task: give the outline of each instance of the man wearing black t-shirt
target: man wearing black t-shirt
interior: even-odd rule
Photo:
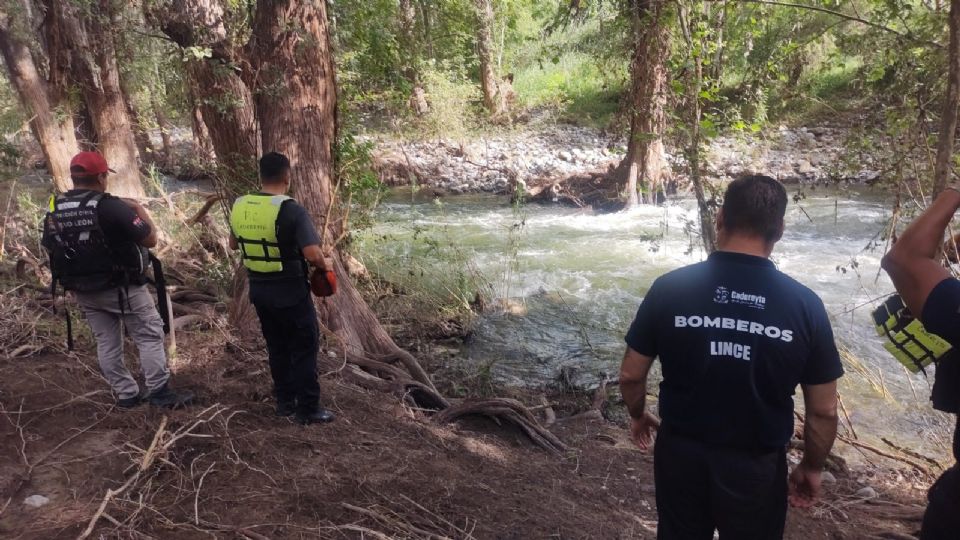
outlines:
[[[241,250],[244,265],[248,270],[250,299],[256,310],[267,345],[270,368],[277,402],[276,416],[294,416],[301,425],[334,421],[334,415],[320,406],[320,390],[317,378],[317,358],[320,334],[316,313],[308,283],[308,264],[320,269],[327,269],[330,264],[320,248],[321,240],[305,208],[286,195],[290,188],[290,160],[282,154],[272,152],[263,156],[259,162],[262,185],[261,192],[238,198],[231,213],[231,248]]]
[[[96,339],[99,367],[116,395],[118,407],[125,409],[136,407],[146,399],[153,406],[173,408],[189,405],[194,399],[193,392],[173,389],[165,351],[163,323],[146,285],[146,250],[157,245],[158,232],[148,212],[136,201],[112,196],[107,191],[111,170],[102,154],[93,151],[76,154],[71,161],[70,168],[74,189],[55,197],[44,220],[42,245],[49,253],[54,283],[73,293]],[[147,393],[142,395],[139,385],[124,364],[123,341],[124,329],[133,340],[140,354],[139,358]]]
[[[932,396],[933,408],[955,414],[960,413],[960,308],[960,284],[939,261],[940,249],[947,226],[960,206],[960,187],[952,186],[943,192],[919,218],[907,228],[883,260],[883,264],[908,309],[919,317],[926,329],[948,341],[954,348],[940,359],[936,367],[936,375]],[[953,540],[960,537],[960,467],[956,464],[941,476],[928,492],[929,503],[922,523],[921,540]],[[960,461],[960,418],[954,432],[953,449],[954,458]]]
[[[821,471],[837,434],[836,381],[843,373],[827,313],[816,294],[776,269],[768,257],[783,234],[787,193],[781,184],[767,176],[750,176],[731,182],[717,217],[718,250],[704,262],[682,268],[657,278],[646,295],[626,337],[628,347],[622,364],[620,386],[632,419],[631,435],[641,449],[650,447],[653,431],[658,430],[654,453],[656,496],[659,518],[658,539],[711,539],[717,529],[721,539],[775,539],[783,536],[788,497],[786,447],[794,431],[794,394],[798,384],[802,386],[806,412],[803,460],[789,477],[790,503],[808,508],[819,493]],[[658,406],[662,422],[645,408],[647,377],[653,360],[659,357],[663,367]]]

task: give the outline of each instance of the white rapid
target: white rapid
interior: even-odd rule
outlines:
[[[696,237],[697,221],[693,200],[673,200],[663,207],[646,207],[622,213],[599,215],[576,210],[532,205],[512,209],[503,198],[465,196],[436,202],[406,193],[395,193],[378,211],[376,225],[361,236],[359,251],[371,270],[400,285],[438,297],[472,299],[479,283],[488,283],[487,295],[495,297],[491,304],[507,308],[489,310],[479,320],[462,349],[459,361],[492,373],[499,381],[528,386],[556,383],[562,371],[577,384],[593,384],[605,374],[615,377],[624,346],[622,338],[647,288],[659,274],[705,258]],[[845,407],[858,434],[873,442],[885,435],[917,451],[940,458],[946,454],[952,422],[929,407],[930,383],[921,375],[911,376],[886,352],[870,321],[870,310],[894,289],[878,265],[884,247],[881,236],[890,218],[890,206],[884,194],[867,190],[822,192],[806,190],[806,198],[789,204],[786,235],[772,256],[778,267],[819,293],[832,317],[837,341],[843,351],[847,374],[840,385]]]

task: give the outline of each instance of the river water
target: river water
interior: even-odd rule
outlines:
[[[658,275],[705,258],[696,236],[697,222],[694,200],[672,200],[664,207],[645,207],[615,214],[597,215],[580,210],[532,205],[512,208],[503,197],[465,196],[435,201],[406,192],[395,192],[377,209],[376,224],[362,234],[358,251],[371,271],[420,294],[429,302],[470,301],[480,287],[491,300],[456,359],[475,369],[487,370],[501,383],[532,386],[556,383],[562,373],[576,384],[593,385],[606,374],[615,378],[624,349],[623,335],[648,287]],[[929,407],[930,384],[923,375],[909,375],[885,349],[870,320],[870,310],[894,289],[879,265],[884,246],[880,234],[889,224],[891,206],[885,194],[865,189],[856,191],[806,191],[805,198],[788,206],[786,234],[772,256],[779,268],[820,294],[831,316],[847,373],[840,386],[844,404],[858,435],[873,440],[891,434],[898,443],[939,458],[947,454],[950,420]]]

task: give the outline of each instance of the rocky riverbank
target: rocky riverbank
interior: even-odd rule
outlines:
[[[623,137],[584,127],[554,125],[477,137],[467,141],[442,140],[406,141],[393,138],[375,138],[375,161],[382,181],[391,186],[412,185],[432,189],[438,195],[485,192],[505,194],[512,193],[517,182],[527,185],[562,183],[567,179],[590,173],[604,173],[622,160],[627,148]],[[747,173],[769,174],[788,184],[825,182],[830,180],[863,183],[869,183],[880,177],[867,160],[850,170],[842,158],[847,130],[830,127],[791,128],[781,126],[753,135],[739,134],[720,137],[711,142],[705,156],[705,171],[711,179],[723,181]],[[679,151],[671,148],[668,160],[682,185],[686,167]]]

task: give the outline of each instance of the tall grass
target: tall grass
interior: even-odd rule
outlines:
[[[624,89],[624,79],[611,79],[601,68],[596,59],[584,52],[567,52],[556,58],[531,64],[516,73],[514,87],[522,106],[529,108],[548,107],[559,109],[566,120],[579,124],[602,127],[608,125],[619,106],[619,101]]]

